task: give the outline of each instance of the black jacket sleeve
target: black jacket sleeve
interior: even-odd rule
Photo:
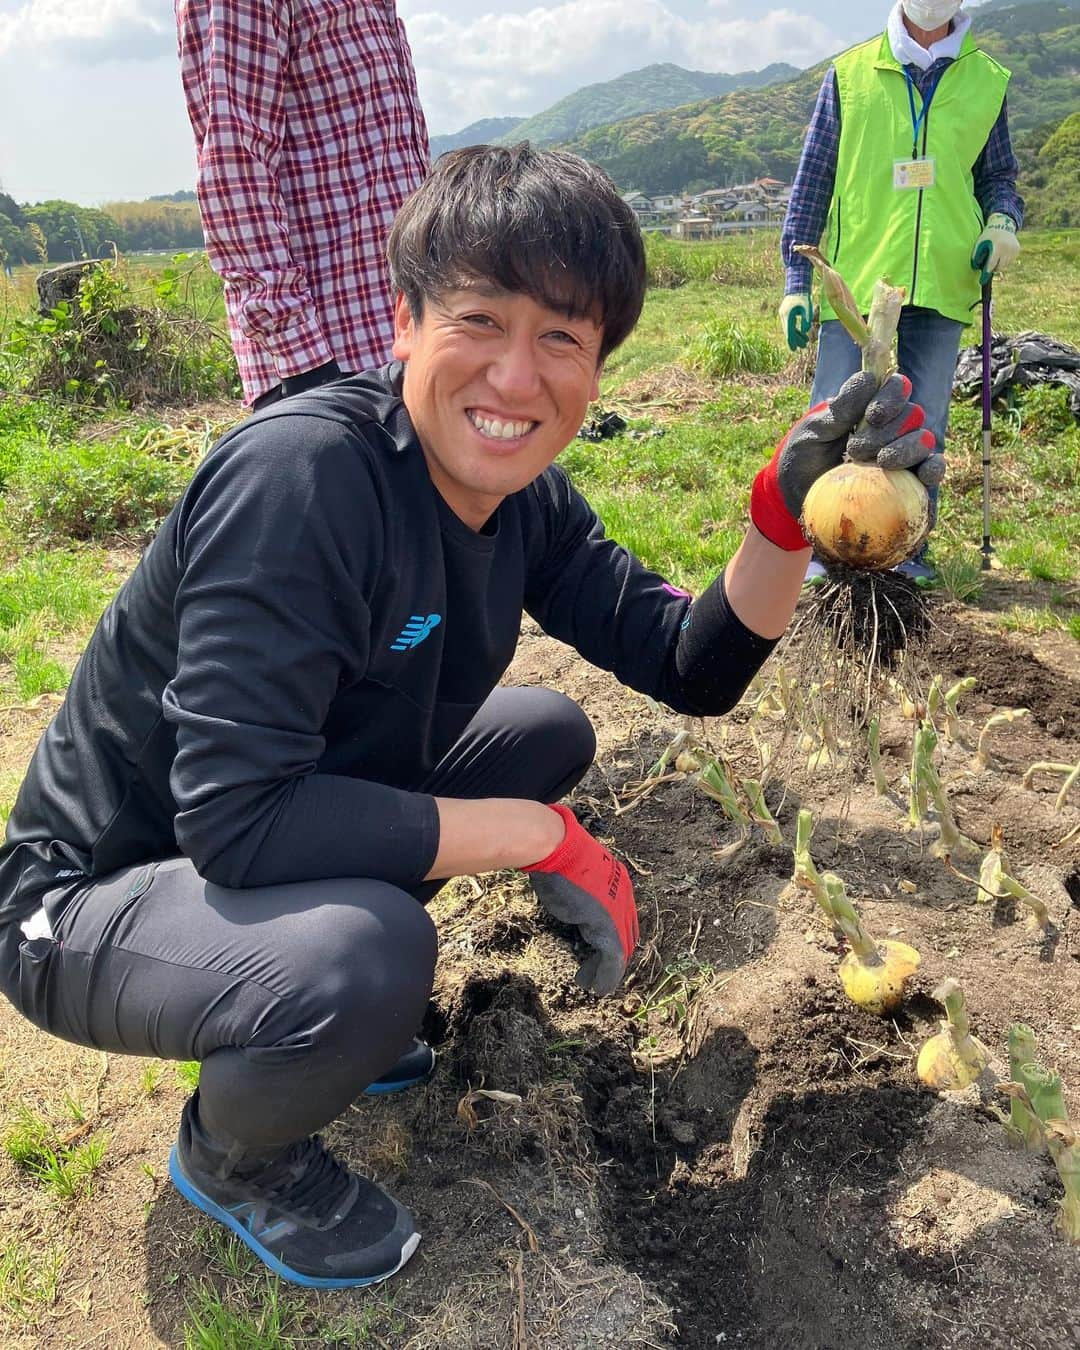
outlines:
[[[176,535],[180,583],[175,602],[179,652],[176,672],[163,694],[164,714],[176,728],[177,752],[171,775],[177,841],[205,878],[232,888],[345,876],[363,876],[408,886],[426,875],[438,845],[437,811],[432,798],[345,776],[318,773],[327,709],[340,683],[363,676],[368,661],[369,613],[366,598],[377,579],[381,548],[378,511],[356,509],[375,489],[359,443],[346,428],[328,419],[282,417],[261,424],[257,439],[238,433],[202,465],[185,499]]]
[[[621,682],[663,702],[678,712],[701,716],[718,716],[733,707],[776,643],[751,633],[729,607],[721,576],[696,600],[647,569],[631,552],[607,538],[599,518],[559,468],[552,466],[528,491],[534,495],[535,524],[528,562],[525,607],[545,631],[575,647],[591,663],[614,673]]]

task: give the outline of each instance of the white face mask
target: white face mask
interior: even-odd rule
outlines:
[[[951,0],[903,0],[903,10],[912,23],[925,31],[932,31],[949,22],[960,9],[962,0],[955,2]]]

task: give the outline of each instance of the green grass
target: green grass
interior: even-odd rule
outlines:
[[[32,1325],[38,1322],[56,1299],[59,1277],[67,1254],[60,1245],[33,1246],[16,1237],[11,1237],[0,1249],[0,1308],[11,1318],[22,1323]]]
[[[183,1330],[185,1350],[275,1350],[300,1343],[295,1336],[286,1334],[286,1324],[290,1320],[282,1304],[279,1281],[263,1278],[246,1291],[245,1307],[234,1307],[224,1303],[215,1287],[205,1282],[198,1283],[187,1305],[187,1317]]]
[[[1064,630],[1069,626],[1060,613],[1048,606],[1030,606],[1014,605],[1000,615],[998,622],[1005,631],[1015,632],[1038,636],[1047,632]]]
[[[104,555],[99,550],[41,549],[0,568],[0,700],[25,702],[41,694],[65,689],[69,677],[70,659],[58,661],[55,651],[57,644],[90,628],[115,590],[116,579]],[[0,543],[0,559],[5,551]]]
[[[772,374],[781,370],[786,362],[786,357],[775,343],[728,320],[713,320],[690,345],[687,352],[688,362],[692,367],[713,378],[725,378],[740,374]]]
[[[188,1092],[192,1092],[198,1087],[201,1067],[198,1061],[179,1062],[175,1066],[175,1073],[178,1084]]]
[[[94,1174],[103,1162],[108,1142],[105,1135],[92,1135],[67,1143],[63,1142],[64,1134],[55,1123],[23,1104],[16,1109],[12,1122],[2,1140],[2,1147],[15,1164],[39,1182],[50,1195],[61,1201],[74,1201],[89,1192]],[[67,1115],[80,1123],[81,1112],[73,1111],[69,1102]]]
[[[209,1263],[212,1279],[200,1279],[188,1296],[182,1333],[185,1350],[279,1350],[283,1347],[385,1346],[390,1336],[396,1345],[406,1324],[394,1308],[394,1291],[362,1292],[361,1301],[353,1308],[332,1313],[325,1320],[296,1291],[267,1272],[247,1246],[217,1224],[203,1223],[195,1230],[195,1245]]]
[[[145,541],[179,496],[190,472],[187,466],[153,456],[130,439],[124,437],[109,440],[45,442],[25,451],[7,481],[7,508],[11,524],[25,533],[49,539],[100,540],[121,534]]]

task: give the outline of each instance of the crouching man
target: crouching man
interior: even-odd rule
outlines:
[[[398,216],[389,249],[397,295],[394,364],[297,395],[241,423],[215,445],[93,634],[61,708],[36,749],[0,853],[0,987],[26,1018],[57,1036],[107,1051],[201,1061],[201,1083],[184,1108],[169,1170],[184,1197],[238,1234],[278,1275],[311,1287],[373,1284],[401,1269],[420,1240],[406,1209],[335,1158],[315,1134],[363,1091],[395,1091],[429,1075],[435,1057],[415,1036],[430,994],[438,943],[424,905],[444,878],[505,867],[529,871],[539,904],[579,931],[586,954],[578,980],[599,996],[616,989],[639,937],[629,875],[560,802],[589,768],[595,740],[582,710],[554,690],[495,687],[514,654],[523,610],[593,663],[680,712],[714,716],[732,707],[789,622],[810,554],[796,520],[809,483],[839,460],[864,412],[863,445],[887,447],[891,463],[920,468],[928,453],[903,379],[877,390],[862,374],[798,424],[754,482],[749,532],[723,574],[694,602],[615,543],[554,461],[580,427],[606,357],[634,328],[644,295],[644,248],[632,215],[604,174],[577,158],[527,147],[469,149],[445,156]]]

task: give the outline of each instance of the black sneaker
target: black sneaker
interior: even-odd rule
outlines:
[[[364,1094],[373,1096],[393,1094],[427,1081],[433,1074],[436,1062],[436,1054],[432,1047],[418,1038],[414,1038],[410,1046],[387,1073],[364,1089]]]
[[[182,1142],[173,1147],[169,1161],[170,1176],[180,1193],[198,1208],[233,1231],[271,1270],[287,1281],[313,1288],[339,1288],[372,1285],[393,1276],[410,1259],[421,1239],[408,1212],[378,1186],[343,1166],[326,1148],[317,1135],[290,1146],[279,1158],[246,1175],[233,1174],[223,1179],[201,1171],[181,1155]]]

